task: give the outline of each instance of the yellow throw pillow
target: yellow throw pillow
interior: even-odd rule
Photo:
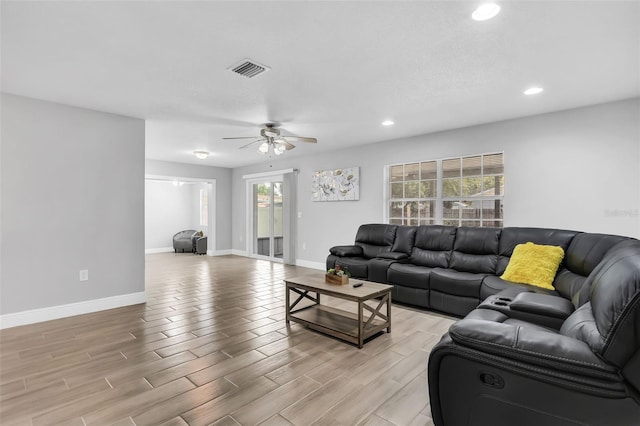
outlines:
[[[501,278],[508,281],[533,285],[547,289],[554,290],[552,283],[561,262],[564,257],[564,251],[560,246],[540,245],[529,242],[525,244],[519,244],[515,247],[512,255],[504,273]]]

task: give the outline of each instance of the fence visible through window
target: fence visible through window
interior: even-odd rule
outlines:
[[[459,226],[502,227],[504,219],[503,197],[504,193],[504,153],[491,153],[478,155],[400,164],[388,166],[388,181],[387,222],[393,224],[415,225],[428,224],[441,224]]]

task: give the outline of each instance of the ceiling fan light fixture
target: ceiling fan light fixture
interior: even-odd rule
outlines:
[[[274,145],[274,154],[277,155],[281,155],[285,150],[286,149],[284,145],[279,143]]]
[[[258,150],[260,153],[265,154],[269,151],[269,145],[267,142],[263,142],[259,147]]]
[[[209,152],[199,150],[201,151],[195,151],[193,152],[196,157],[201,160],[202,160],[206,159],[209,155]]]

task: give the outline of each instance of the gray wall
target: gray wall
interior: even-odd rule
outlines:
[[[640,237],[640,98],[432,134],[352,148],[333,153],[320,153],[311,157],[289,157],[233,170],[233,233],[233,250],[245,251],[245,185],[242,175],[291,168],[299,169],[297,211],[304,215],[297,222],[297,258],[311,262],[324,262],[330,246],[352,243],[359,224],[382,221],[384,204],[383,193],[383,171],[385,165],[473,154],[504,151],[506,180],[505,199],[505,226],[553,227]],[[311,176],[314,170],[360,166],[360,201],[311,202]]]
[[[15,96],[2,94],[1,141],[1,251],[0,315],[144,291],[144,121]],[[89,281],[79,282],[79,269],[89,269]]]
[[[232,170],[228,168],[202,166],[162,161],[154,160],[146,160],[145,165],[145,174],[152,175],[216,180],[216,197],[215,201],[216,223],[216,244],[214,248],[210,239],[208,242],[208,250],[231,250],[231,182]],[[210,236],[214,231],[209,227]]]

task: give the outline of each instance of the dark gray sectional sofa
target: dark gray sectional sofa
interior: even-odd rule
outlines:
[[[477,307],[483,300],[504,290],[513,295],[523,291],[557,294],[579,306],[581,291],[588,276],[612,246],[630,238],[621,236],[584,233],[574,231],[538,228],[483,228],[442,226],[438,225],[404,226],[381,224],[364,224],[358,229],[354,245],[332,247],[326,262],[327,270],[336,266],[347,267],[354,277],[394,285],[392,296],[394,301],[439,311],[463,317]],[[547,291],[538,287],[510,283],[501,279],[515,246],[526,242],[563,247],[565,258],[553,282],[556,292]]]
[[[411,227],[380,224],[361,225],[354,245],[332,247],[326,267],[347,266],[356,277],[393,284],[393,298],[397,301],[465,317],[454,324],[429,354],[428,381],[432,417],[436,426],[481,425],[503,426],[640,425],[640,241],[628,237],[539,228],[505,228],[501,229],[430,226]],[[516,245],[527,242],[563,247],[565,256],[553,282],[556,291],[506,282],[500,278]]]

